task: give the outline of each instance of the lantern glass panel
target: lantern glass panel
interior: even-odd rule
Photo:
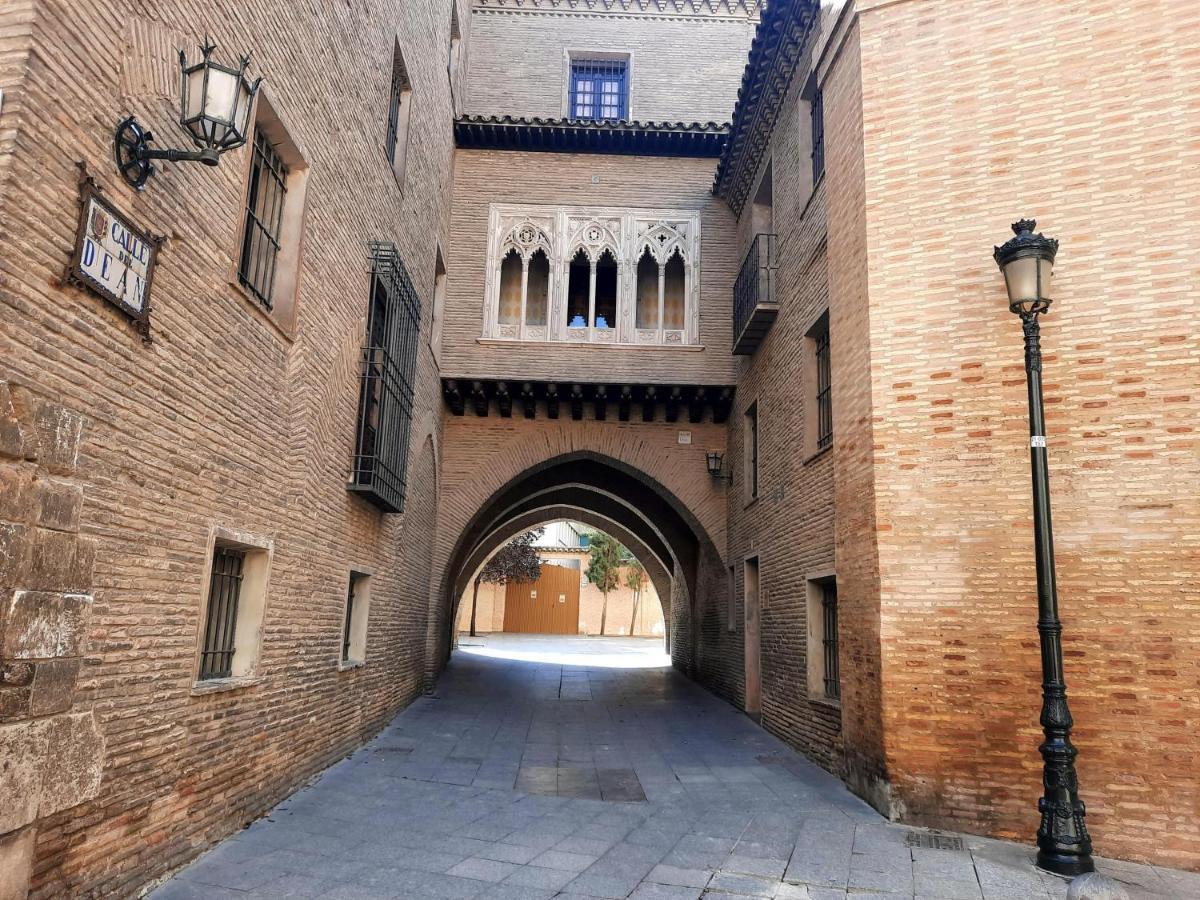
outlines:
[[[238,97],[240,79],[237,74],[228,72],[215,68],[210,68],[204,112],[205,117],[211,121],[212,141],[219,144],[224,139],[233,115],[235,103]]]
[[[239,79],[239,97],[236,115],[238,120],[235,124],[239,140],[245,140],[249,132],[249,125],[254,93],[250,85],[243,79]]]
[[[1030,255],[1012,260],[1005,266],[1004,273],[1010,304],[1032,303],[1038,299],[1038,259]]]
[[[206,68],[202,65],[186,73],[186,107],[183,113],[185,119],[190,120],[195,119],[204,113],[204,79]],[[198,121],[191,124],[189,128],[195,136],[202,141],[206,138],[202,121]]]
[[[1039,260],[1040,288],[1040,299],[1045,300],[1053,300],[1052,284],[1053,266],[1053,260],[1043,258]]]

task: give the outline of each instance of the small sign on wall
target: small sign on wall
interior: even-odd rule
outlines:
[[[66,276],[68,281],[80,285],[106,299],[129,317],[145,341],[149,341],[149,321],[151,288],[158,251],[164,239],[140,229],[124,216],[101,194],[100,189],[90,177],[85,176],[81,183],[80,214],[73,256]]]
[[[680,430],[677,434],[677,440],[679,445],[690,445],[692,442],[692,433],[688,430]]]

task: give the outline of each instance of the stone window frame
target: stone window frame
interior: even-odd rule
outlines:
[[[274,547],[273,538],[214,524],[208,534],[198,611],[191,693],[197,695],[215,693],[254,685],[261,682],[260,666]],[[245,552],[235,628],[233,674],[227,678],[200,679],[201,659],[211,587],[214,553],[218,545],[233,547]]]
[[[831,568],[806,573],[804,577],[806,596],[806,622],[807,692],[809,701],[837,708],[841,708],[841,699],[828,697],[825,692],[824,621],[822,605],[825,586],[830,584],[837,585],[836,572]],[[838,646],[840,652],[841,647],[839,635]]]
[[[698,210],[554,205],[491,204],[489,208],[488,245],[484,291],[483,326],[480,341],[558,342],[647,348],[699,350],[701,216]],[[594,268],[603,252],[613,253],[618,269],[616,328],[569,328],[567,312],[570,261],[582,250]],[[667,329],[660,318],[658,328],[638,329],[635,318],[637,262],[648,249],[663,271],[677,251],[683,264],[683,329]],[[526,324],[526,274],[530,257],[541,248],[551,262],[547,299],[549,310],[546,326]],[[517,323],[500,322],[501,264],[515,250],[523,265],[522,308]]]
[[[804,84],[799,95],[797,122],[799,147],[801,158],[807,159],[808,163],[797,168],[800,183],[799,194],[804,203],[801,208],[806,208],[809,201],[825,177],[825,132],[824,98],[817,71],[812,71]],[[814,108],[818,103],[822,128],[821,141],[821,164],[819,173],[816,169],[814,154],[816,150],[813,142]]]
[[[307,196],[310,168],[303,150],[292,136],[295,132],[287,126],[269,90],[264,85],[257,93],[252,118],[254,124],[247,147],[243,151],[243,164],[234,232],[236,236],[226,280],[253,309],[289,341],[294,340],[297,329],[301,277],[306,230]],[[287,168],[286,189],[280,221],[279,248],[276,259],[276,270],[270,300],[272,305],[268,309],[241,283],[240,268],[247,223],[246,202],[253,173],[253,151],[251,145],[260,129]]]
[[[600,50],[568,47],[563,50],[561,94],[560,107],[562,118],[573,118],[570,101],[571,95],[573,66],[576,62],[599,61],[623,61],[625,65],[625,121],[635,121],[633,84],[634,76],[635,54],[633,50]]]
[[[356,566],[346,569],[346,588],[343,595],[339,620],[342,624],[338,649],[338,671],[348,671],[365,667],[367,660],[367,646],[373,573],[368,567]],[[350,600],[351,588],[354,592],[354,602],[347,622],[346,609]],[[341,649],[346,640],[346,630],[349,631],[349,652],[344,656]]]

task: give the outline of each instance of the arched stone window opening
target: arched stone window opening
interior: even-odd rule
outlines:
[[[636,271],[636,295],[635,328],[645,330],[657,330],[660,324],[659,313],[659,267],[650,250],[647,246],[639,258]]]
[[[569,266],[567,300],[567,328],[574,329],[588,327],[590,321],[591,271],[591,263],[584,249],[579,249],[572,258]]]
[[[539,248],[532,255],[529,260],[526,287],[525,326],[544,327],[548,322],[549,286],[550,282],[550,261],[545,251]]]
[[[523,278],[523,262],[517,250],[512,248],[504,257],[500,269],[500,280],[497,315],[497,322],[501,325],[517,325],[520,321]]]
[[[684,331],[686,325],[686,267],[680,251],[676,249],[664,267],[663,288],[663,329]]]
[[[617,326],[618,276],[617,262],[611,251],[606,249],[596,262],[594,315],[591,325],[599,331],[615,330]]]

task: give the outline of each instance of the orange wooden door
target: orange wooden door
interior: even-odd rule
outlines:
[[[504,619],[504,632],[574,635],[578,633],[580,572],[576,569],[543,564],[539,580],[534,583],[523,582],[509,583],[506,588]]]

